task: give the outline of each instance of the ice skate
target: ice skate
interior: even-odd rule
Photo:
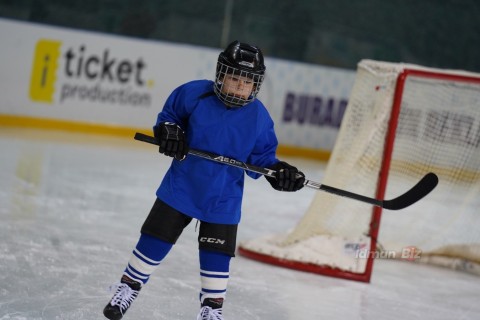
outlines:
[[[214,298],[206,298],[202,304],[202,307],[197,317],[197,320],[224,320],[222,313],[223,298],[212,299]]]
[[[106,306],[103,311],[105,317],[111,320],[120,320],[138,295],[138,294],[141,289],[141,283],[136,282],[128,278],[123,277],[120,283],[116,284],[111,289],[116,291],[110,302]]]

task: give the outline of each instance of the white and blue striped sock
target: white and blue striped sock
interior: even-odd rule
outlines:
[[[229,277],[229,264],[231,257],[225,254],[211,251],[200,250],[199,254],[200,260],[200,272],[201,284],[200,301],[203,302],[205,298],[221,298],[225,299]]]
[[[135,281],[145,284],[148,281],[150,276],[156,269],[161,262],[171,249],[173,245],[157,238],[142,234],[138,242],[136,247],[133,251],[132,255],[123,274]]]

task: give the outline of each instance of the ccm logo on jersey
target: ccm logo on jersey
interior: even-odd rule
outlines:
[[[217,244],[225,244],[226,241],[221,239],[206,237],[201,237],[200,240],[200,242],[212,243]]]

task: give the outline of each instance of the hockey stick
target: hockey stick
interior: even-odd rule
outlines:
[[[432,191],[438,183],[438,177],[433,173],[428,173],[413,187],[405,193],[396,198],[389,200],[378,200],[326,185],[321,184],[310,180],[305,180],[305,186],[315,189],[367,203],[390,210],[399,210],[409,206],[420,200]],[[209,152],[192,149],[187,153],[189,154],[209,160],[240,168],[245,170],[271,177],[275,177],[275,171],[270,169],[248,164],[238,160],[226,157]],[[158,141],[153,137],[140,133],[136,133],[134,139],[156,145],[159,145]]]

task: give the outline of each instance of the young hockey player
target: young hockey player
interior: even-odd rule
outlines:
[[[264,78],[265,72],[264,58],[258,47],[235,41],[219,54],[215,81],[199,80],[186,83],[172,92],[158,116],[153,132],[160,144],[159,152],[174,158],[156,194],[157,198],[141,229],[141,235],[120,281],[116,286],[114,296],[104,309],[104,315],[111,320],[121,319],[153,272],[168,253],[186,226],[195,218],[200,222],[198,240],[201,287],[199,320],[223,320],[222,307],[226,295],[230,261],[235,254],[237,226],[240,220],[245,171],[241,169],[216,163],[187,154],[190,147],[225,155],[258,166],[271,168],[276,171],[276,178],[266,177],[274,189],[282,191],[297,191],[304,186],[305,177],[298,169],[276,158],[277,139],[274,132],[274,124],[263,104],[256,97]],[[259,178],[259,174],[246,172],[252,178]]]

